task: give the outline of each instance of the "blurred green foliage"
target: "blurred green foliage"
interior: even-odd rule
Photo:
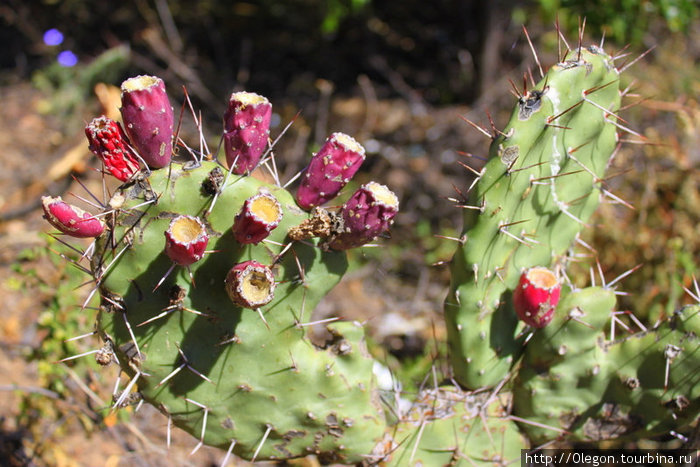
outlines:
[[[686,32],[692,23],[700,15],[700,3],[696,0],[539,0],[540,8],[547,21],[554,21],[557,17],[563,30],[575,38],[579,23],[579,18],[586,18],[586,28],[595,36],[600,36],[604,33],[620,44],[643,44],[646,36],[654,37],[656,29],[661,21],[672,32]]]

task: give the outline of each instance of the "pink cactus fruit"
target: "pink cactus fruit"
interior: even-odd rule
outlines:
[[[561,286],[555,274],[547,268],[541,267],[533,267],[523,272],[520,278],[519,283],[513,293],[513,304],[518,318],[530,326],[537,328],[543,328],[552,320],[555,308],[560,298]]]
[[[168,257],[175,263],[181,266],[188,266],[198,261],[203,257],[209,238],[209,236],[203,223],[197,217],[181,215],[172,220],[168,228],[165,232],[166,241],[165,246],[165,251]]]
[[[267,147],[272,110],[271,104],[265,97],[249,92],[236,92],[231,95],[227,109],[224,115],[224,148],[229,169],[233,166],[232,172],[239,175],[245,174],[255,169]]]
[[[225,287],[226,291],[233,303],[244,308],[256,309],[268,303],[273,299],[274,295],[275,284],[274,277],[270,268],[256,261],[252,260],[237,264],[229,271],[225,280]]]
[[[171,161],[173,146],[174,115],[166,91],[164,83],[159,77],[142,75],[128,79],[121,84],[121,99],[122,103],[121,112],[127,134],[132,144],[149,167],[154,168],[166,167]]]
[[[336,132],[332,134],[326,141],[317,154],[313,156],[304,174],[296,196],[297,202],[302,209],[309,210],[314,207],[319,206],[336,197],[340,191],[354,175],[360,167],[365,158],[365,149],[353,138],[343,133]]]
[[[41,198],[46,221],[63,233],[76,238],[86,238],[97,237],[101,235],[105,229],[105,224],[99,219],[79,208],[64,202],[60,197],[53,197],[45,196]]]
[[[364,245],[388,230],[391,225],[399,207],[398,199],[394,193],[385,186],[371,181],[357,190],[345,204],[342,208],[340,213],[343,221],[343,231],[336,235],[330,240],[329,247],[335,250],[343,250]]]
[[[89,148],[103,163],[107,171],[122,182],[126,182],[138,172],[140,168],[138,161],[133,151],[130,147],[126,134],[119,123],[105,116],[101,116],[93,119],[86,127],[85,131],[89,144]]]
[[[260,192],[246,200],[240,211],[236,216],[232,230],[237,241],[242,244],[257,244],[268,236],[272,230],[276,228],[281,220],[283,213],[281,205],[273,195],[266,191],[262,190]]]

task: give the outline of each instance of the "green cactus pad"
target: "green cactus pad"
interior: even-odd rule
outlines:
[[[599,288],[589,288],[569,295],[558,308],[555,320],[546,328],[537,332],[528,344],[514,388],[514,413],[529,422],[520,425],[534,443],[542,442],[565,432],[570,440],[595,441],[619,438],[641,438],[665,433],[672,429],[677,430],[693,421],[700,412],[700,306],[688,307],[676,313],[672,318],[653,329],[611,342],[604,340],[615,302],[613,293]]]
[[[287,229],[308,218],[286,190],[246,177],[231,176],[210,213],[206,214],[213,199],[216,163],[206,162],[191,171],[175,164],[125,186],[114,196],[112,204],[122,205],[111,223],[111,234],[100,240],[92,263],[103,298],[97,328],[102,337],[112,343],[121,366],[136,383],[137,390],[175,424],[207,444],[227,449],[235,439],[234,453],[250,459],[257,451],[257,459],[287,458],[315,454],[328,461],[348,463],[359,462],[383,434],[385,421],[373,398],[372,360],[365,351],[363,330],[350,323],[336,323],[331,329],[334,337],[326,349],[316,348],[309,340],[305,326],[316,304],[338,281],[348,266],[344,253],[324,252],[311,242],[297,242],[285,251]],[[210,233],[209,253],[188,268],[178,267],[154,290],[172,264],[164,253],[164,232],[172,217],[183,214],[201,217]],[[273,301],[259,309],[260,313],[234,305],[225,292],[224,280],[231,266],[251,259],[272,267],[277,284]],[[284,210],[283,219],[267,240],[257,245],[240,245],[234,239],[231,226],[244,201],[264,187],[278,199]],[[138,327],[169,309],[175,311]],[[138,349],[125,323],[129,321]]]
[[[620,104],[619,77],[610,57],[596,46],[569,52],[567,60],[552,67],[537,86],[519,101],[508,124],[491,144],[489,161],[471,195],[470,204],[479,210],[466,210],[464,230],[466,241],[458,250],[452,263],[452,284],[445,305],[452,364],[459,382],[470,388],[495,385],[506,376],[522,344],[516,342],[517,322],[513,310],[503,305],[503,293],[514,288],[522,271],[533,266],[549,267],[562,256],[585,225],[599,203],[601,179],[617,144],[616,127],[611,121]]]
[[[488,401],[489,393],[475,395],[458,390],[453,387],[442,388],[421,391],[408,412],[398,424],[390,428],[384,439],[375,449],[372,456],[386,466],[428,466],[451,465],[480,466],[507,465],[520,459],[521,449],[526,449],[527,445],[516,424],[505,416],[502,400],[503,396]]]

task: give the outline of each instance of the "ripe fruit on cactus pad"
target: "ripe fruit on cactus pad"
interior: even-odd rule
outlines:
[[[60,197],[54,197],[44,196],[42,199],[42,205],[45,215],[46,220],[53,226],[63,233],[76,238],[83,238],[98,237],[103,233],[105,226],[103,222],[99,219],[79,208],[64,202]]]
[[[240,175],[253,170],[258,164],[267,146],[272,112],[272,107],[268,99],[255,93],[247,92],[236,92],[231,95],[228,106],[224,116],[224,146],[227,162],[233,173]]]
[[[165,251],[168,257],[175,263],[181,266],[188,266],[198,261],[203,257],[209,238],[205,227],[201,221],[197,217],[181,215],[173,219],[165,233],[166,240]]]
[[[89,148],[104,164],[108,172],[120,181],[125,182],[129,180],[133,175],[139,171],[139,164],[135,155],[130,147],[126,136],[120,124],[105,116],[101,116],[92,120],[86,127],[85,131],[89,144]]]
[[[245,308],[255,309],[267,304],[274,298],[275,281],[271,270],[266,266],[256,261],[251,260],[235,265],[229,272],[225,280],[226,290],[229,296],[234,303]]]
[[[513,293],[513,305],[518,318],[527,324],[535,328],[543,328],[552,321],[554,310],[560,299],[561,286],[555,274],[547,268],[539,267],[533,267],[522,273],[519,283]]]
[[[149,167],[154,168],[166,167],[170,162],[172,156],[173,144],[174,114],[167,95],[164,83],[160,78],[153,76],[138,76],[125,80],[121,86],[121,93],[122,105],[121,112],[126,131],[133,146],[138,150],[139,154]]]
[[[337,196],[340,191],[356,173],[365,158],[365,149],[353,138],[346,134],[337,132],[332,134],[326,141],[317,154],[313,156],[304,174],[296,196],[297,202],[302,209],[308,210],[321,205]]]
[[[343,230],[332,238],[329,243],[330,249],[341,250],[362,246],[388,230],[398,210],[399,204],[398,199],[394,193],[385,186],[375,182],[370,182],[356,191],[342,208],[340,213],[343,223]]]

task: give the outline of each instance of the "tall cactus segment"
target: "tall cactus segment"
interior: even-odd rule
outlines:
[[[503,305],[505,292],[514,289],[523,270],[537,266],[550,267],[563,254],[586,224],[599,202],[602,177],[617,144],[615,113],[620,106],[619,75],[610,58],[599,47],[592,46],[569,53],[567,59],[551,68],[535,88],[521,97],[507,125],[491,143],[490,158],[471,194],[470,209],[465,210],[465,241],[456,254],[452,264],[452,282],[445,306],[452,364],[459,382],[471,388],[495,385],[505,377],[521,346],[516,340],[517,319],[511,309]]]
[[[613,292],[598,288],[589,288],[570,294],[560,305],[553,321],[548,327],[537,332],[528,344],[514,387],[514,413],[527,422],[520,425],[533,442],[541,442],[563,434],[572,440],[593,441],[630,437],[637,439],[662,434],[690,423],[700,414],[700,306],[689,306],[675,313],[670,319],[647,331],[610,341],[606,339],[607,326],[615,303]]]

